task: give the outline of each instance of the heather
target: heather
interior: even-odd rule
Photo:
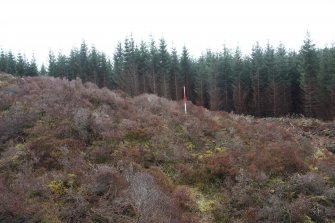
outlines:
[[[335,218],[335,162],[334,151],[335,123],[301,117],[257,118],[219,111],[210,111],[203,107],[197,106],[188,101],[188,113],[184,114],[182,101],[174,101],[151,94],[141,94],[132,98],[120,90],[112,91],[89,82],[84,83],[78,78],[70,81],[51,77],[30,77],[18,78],[2,73],[0,82],[0,222],[164,222],[333,222]]]

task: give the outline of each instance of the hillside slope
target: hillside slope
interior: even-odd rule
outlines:
[[[69,81],[45,77],[25,78],[14,78],[8,75],[0,75],[0,222],[196,222],[335,222],[335,158],[333,154],[335,137],[335,124],[310,119],[270,118],[262,119],[219,112],[214,112],[189,104],[189,113],[185,116],[182,104],[152,95],[141,95],[132,99],[120,92],[114,92],[105,88],[101,89],[90,83],[83,84],[80,80]]]

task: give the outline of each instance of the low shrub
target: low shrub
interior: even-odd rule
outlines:
[[[196,210],[196,202],[192,199],[191,194],[187,186],[177,186],[173,192],[173,197],[178,205],[182,208],[183,211],[191,212],[195,212]]]

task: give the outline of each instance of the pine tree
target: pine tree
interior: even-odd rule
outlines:
[[[299,70],[301,77],[301,88],[303,91],[303,107],[304,115],[311,117],[317,117],[319,106],[319,101],[317,95],[317,76],[319,68],[317,51],[314,44],[313,44],[309,34],[307,34],[307,37],[300,51],[300,59]]]
[[[288,53],[288,73],[290,85],[290,90],[289,95],[290,93],[291,102],[290,106],[291,108],[289,112],[293,114],[302,114],[303,112],[303,103],[301,85],[300,86],[301,76],[299,70],[299,59],[297,53],[293,52]]]
[[[149,68],[150,64],[150,56],[149,51],[145,42],[143,41],[141,41],[140,46],[136,53],[136,62],[138,65],[139,86],[140,90],[139,91],[141,92],[138,93],[143,93],[148,92],[148,86],[150,78],[150,72]]]
[[[176,49],[174,48],[173,47],[171,57],[170,72],[169,70],[170,76],[170,86],[172,99],[178,101],[181,97],[182,99],[182,87],[180,73],[180,67],[179,60]]]
[[[19,53],[16,60],[17,61],[16,66],[16,70],[15,75],[20,76],[20,77],[28,75],[27,70],[27,64],[26,60],[21,53]]]
[[[168,75],[169,74],[170,62],[170,56],[168,51],[167,50],[167,45],[164,39],[162,38],[159,43],[158,57],[159,57],[158,75],[159,79],[158,79],[160,84],[159,85],[159,96],[162,96],[166,98],[171,98],[170,94],[169,85],[169,79],[170,79]]]
[[[101,82],[98,77],[99,70],[98,66],[99,66],[98,62],[99,63],[98,53],[95,47],[93,46],[90,51],[88,55],[88,61],[89,77],[89,81],[90,81],[96,84],[96,85],[101,87]]]
[[[180,58],[181,75],[183,78],[185,87],[186,85],[186,93],[188,100],[194,101],[194,83],[191,74],[191,62],[187,48],[184,46],[182,51],[181,60]]]
[[[220,80],[219,69],[220,68],[219,59],[218,55],[211,52],[212,51],[207,51],[206,56],[206,62],[208,65],[208,79],[207,84],[208,88],[207,89],[208,101],[208,105],[209,109],[214,110],[219,110],[222,106],[222,94],[219,84]]]
[[[265,116],[266,114],[266,96],[265,92],[266,82],[266,77],[264,73],[264,65],[263,52],[261,47],[260,47],[258,41],[254,47],[253,47],[252,51],[252,55],[251,59],[252,65],[251,71],[252,75],[252,79],[253,101],[253,107],[254,115],[258,116]]]
[[[80,77],[80,59],[79,52],[77,48],[73,48],[70,52],[70,54],[68,60],[68,79],[71,80],[75,79],[76,77]]]
[[[79,77],[83,80],[81,81],[85,82],[90,79],[88,75],[89,75],[88,56],[88,47],[85,42],[84,40],[81,44],[79,52]]]
[[[130,38],[127,37],[124,42],[124,47],[119,43],[113,57],[114,61],[113,77],[113,81],[118,88],[132,96],[138,95],[140,91],[139,90],[139,82],[140,82],[138,74],[137,55],[139,50],[137,48],[132,37]]]
[[[278,76],[277,82],[278,80],[278,95],[281,97],[278,97],[278,104],[279,102],[278,109],[278,115],[283,115],[288,114],[291,112],[292,108],[291,109],[292,100],[290,92],[292,87],[289,73],[288,58],[286,50],[283,44],[280,44],[275,54],[275,63]]]
[[[47,71],[45,65],[43,64],[42,63],[41,68],[39,72],[39,75],[44,76],[48,75],[47,74]]]
[[[247,91],[245,73],[243,69],[244,65],[240,49],[238,48],[237,48],[234,55],[232,64],[232,68],[233,76],[232,74],[233,81],[232,79],[233,85],[233,95],[234,109],[236,113],[241,114],[246,112],[246,108],[245,101],[247,95]]]
[[[150,83],[152,83],[150,87],[150,92],[154,94],[158,94],[157,72],[158,70],[159,60],[158,51],[154,40],[152,37],[150,44],[150,67],[149,65],[150,74],[151,78]]]
[[[29,76],[38,76],[39,72],[38,73],[38,68],[36,62],[36,60],[33,54],[31,61],[27,64],[29,66],[27,67],[28,71],[27,72]]]
[[[112,59],[110,59],[106,57],[106,64],[107,62],[106,66],[107,66],[106,70],[108,75],[107,76],[107,87],[111,89],[114,89],[115,87],[113,80],[113,74],[114,76],[113,69],[113,64],[111,60]]]
[[[232,66],[232,57],[230,51],[227,47],[224,47],[224,50],[222,55],[220,55],[219,62],[219,86],[221,91],[222,99],[222,109],[229,112],[233,110],[233,93]]]
[[[110,63],[107,59],[107,56],[103,53],[98,53],[98,61],[97,70],[98,76],[97,74],[98,82],[98,86],[103,87],[104,87],[108,86],[111,78],[111,67]]]
[[[267,109],[267,113],[268,115],[276,117],[280,112],[280,106],[283,106],[279,103],[280,101],[281,96],[282,98],[281,92],[280,94],[281,89],[278,72],[278,68],[275,59],[275,52],[273,46],[268,43],[266,48],[264,58],[265,56],[265,67],[267,75],[269,79],[269,83],[266,88],[266,92],[269,97],[268,98],[268,102],[269,107]]]
[[[253,69],[252,58],[250,57],[245,57],[243,63],[243,84],[245,89],[246,95],[244,102],[245,110],[244,114],[255,114],[253,97],[254,96],[253,85],[254,81],[253,83],[252,67]]]
[[[203,55],[198,59],[197,63],[195,77],[195,86],[196,100],[196,104],[200,106],[208,107],[207,98],[208,86],[207,88],[208,81],[209,67],[206,60],[206,56],[204,55]]]
[[[7,71],[7,64],[6,57],[5,53],[3,49],[1,49],[0,58],[0,71],[5,72]]]
[[[51,76],[57,76],[56,65],[56,59],[54,54],[50,49],[49,53],[48,62],[48,75]]]
[[[55,65],[55,72],[54,76],[56,77],[65,78],[69,79],[68,70],[69,70],[68,67],[67,58],[64,54],[60,53],[59,53],[56,60]]]
[[[6,68],[7,68],[5,72],[10,74],[15,75],[16,73],[16,61],[15,57],[11,51],[10,50],[7,54],[6,64]]]
[[[333,118],[334,100],[332,97],[334,93],[333,92],[335,88],[334,81],[335,71],[334,54],[333,54],[331,49],[325,48],[322,53],[320,68],[320,72],[318,73],[317,80],[318,81],[317,86],[317,95],[319,103],[319,108],[318,117],[320,117],[324,119],[329,120]]]
[[[114,88],[118,88],[122,89],[121,85],[120,80],[122,76],[124,68],[123,67],[124,62],[123,53],[123,48],[121,43],[120,41],[117,45],[115,52],[113,56],[113,68],[112,85],[116,87]]]
[[[137,66],[136,62],[135,53],[136,49],[135,48],[135,44],[133,38],[131,37],[130,39],[128,38],[125,39],[124,44],[123,58],[124,60],[122,77],[122,81],[125,86],[124,91],[128,93],[129,95],[133,96],[138,95],[139,89],[139,82],[137,72]]]

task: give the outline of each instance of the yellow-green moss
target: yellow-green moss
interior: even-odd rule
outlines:
[[[136,142],[142,144],[150,140],[150,136],[148,134],[146,129],[142,128],[143,129],[138,129],[130,131],[125,135],[124,140],[127,141],[132,142]]]
[[[54,180],[49,182],[48,186],[52,192],[56,194],[61,195],[65,194],[65,191],[66,189],[64,184],[63,181],[59,180]]]
[[[194,151],[196,147],[194,143],[190,141],[186,142],[185,141],[185,145],[188,151]]]
[[[266,186],[270,188],[272,188],[277,185],[285,182],[283,181],[282,177],[278,176],[273,176],[266,182]]]
[[[74,187],[75,183],[75,179],[76,175],[72,173],[69,173],[67,176],[67,185],[72,188]]]
[[[6,84],[6,82],[0,80],[0,88],[5,86]]]
[[[197,205],[199,210],[201,213],[202,214],[208,215],[209,214],[214,210],[218,203],[218,200],[215,198],[211,196],[211,197],[205,195],[198,190],[198,188],[190,188],[191,196],[196,202]]]
[[[226,152],[226,148],[223,146],[218,146],[220,147],[216,147],[215,150],[217,153],[222,153]]]
[[[316,159],[325,157],[326,156],[324,152],[326,150],[318,148],[314,154],[314,156]]]
[[[217,147],[213,148],[215,149],[209,149],[205,151],[205,152],[201,154],[196,154],[198,155],[198,159],[200,159],[201,161],[201,159],[213,156],[217,154],[221,154],[226,152],[228,150],[225,147],[221,146]]]
[[[305,218],[304,223],[314,223],[310,217],[306,215]]]
[[[176,167],[175,169],[175,164],[171,163],[163,163],[162,166],[162,170],[168,177],[173,178],[176,176],[177,172]]]
[[[327,184],[331,186],[335,185],[335,178],[334,177],[326,176],[325,175],[324,179]]]
[[[26,148],[24,144],[19,143],[19,144],[16,145],[15,148],[20,151],[24,151]]]
[[[24,144],[18,144],[15,146],[15,150],[16,150],[14,155],[9,158],[11,165],[12,165],[16,166],[20,164],[24,161],[24,157],[26,156],[26,148]]]
[[[309,168],[311,171],[318,171],[318,167],[316,166],[310,165]]]

